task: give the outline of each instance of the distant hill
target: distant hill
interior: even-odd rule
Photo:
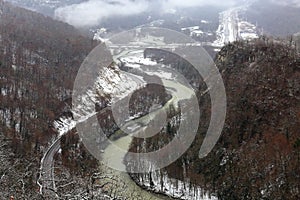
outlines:
[[[7,0],[5,1],[10,2],[18,6],[23,7],[30,10],[36,11],[45,15],[54,17],[54,10],[59,7],[65,6],[78,3],[84,2],[84,0],[59,0],[61,1],[55,0]]]
[[[282,5],[273,3],[268,0],[264,1],[258,1],[253,4],[249,8],[246,13],[247,19],[253,23],[257,23],[260,28],[263,28],[265,34],[269,34],[275,36],[281,36],[285,37],[286,36],[291,35],[300,31],[300,7],[296,7],[292,5]]]

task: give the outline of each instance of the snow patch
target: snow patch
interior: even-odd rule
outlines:
[[[216,197],[205,192],[199,187],[191,184],[189,180],[183,181],[171,178],[169,178],[168,174],[165,172],[160,171],[156,171],[151,174],[151,180],[148,175],[142,176],[144,177],[139,176],[139,184],[145,186],[151,190],[157,192],[162,192],[167,195],[173,197],[185,200],[217,200],[217,197]],[[152,180],[153,184],[151,186],[151,182]]]
[[[103,28],[97,29],[94,33],[93,41],[94,40],[98,40],[96,41],[104,42],[108,40],[109,39],[105,39],[104,37],[107,33],[107,29],[102,27]]]
[[[102,96],[108,100],[110,104],[119,100],[127,96],[131,93],[140,88],[144,87],[146,84],[141,77],[132,75],[122,71],[115,65],[105,68],[100,71],[92,89],[87,90],[82,96],[78,97],[79,102],[78,106],[72,109],[74,119],[71,117],[63,117],[58,120],[54,122],[54,126],[58,132],[60,137],[65,134],[74,128],[75,128],[76,124],[84,121],[96,114],[95,108],[95,104],[100,102],[97,99]]]
[[[173,80],[173,75],[172,73],[159,70],[160,71],[147,71],[147,74],[149,75],[153,75],[163,78],[161,79],[169,80]]]
[[[75,128],[76,124],[76,122],[70,117],[61,117],[60,119],[55,121],[54,124],[55,129],[58,131],[59,135],[60,136],[61,136],[65,134],[74,128]]]
[[[141,53],[137,52],[136,54],[129,56],[120,58],[119,60],[127,66],[129,67],[136,68],[140,68],[141,65],[152,66],[154,66],[158,64],[156,61],[153,61],[149,58],[144,58],[143,53]]]
[[[205,24],[209,24],[210,22],[205,20],[201,20],[201,23]]]

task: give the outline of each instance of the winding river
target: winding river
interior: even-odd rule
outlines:
[[[123,161],[126,154],[121,151],[115,152],[115,146],[128,151],[133,138],[133,135],[127,135],[116,140],[105,149],[103,155],[104,160],[100,167],[102,171],[106,174],[111,174],[116,180],[116,184],[109,189],[115,192],[117,197],[121,196],[125,199],[135,200],[148,200],[172,199],[174,198],[163,195],[157,194],[146,190],[138,186],[131,178],[127,173],[112,169],[103,164],[108,161],[118,168],[125,169]],[[148,124],[150,120],[154,119],[157,114],[163,109],[167,110],[170,104],[177,105],[178,102],[185,99],[189,99],[194,93],[192,89],[178,82],[174,79],[166,79],[161,72],[161,78],[166,89],[168,93],[172,94],[172,97],[164,106],[159,109],[152,112],[147,115],[129,122],[122,127],[123,130],[132,130],[132,127],[141,127],[134,130],[137,131],[142,128],[141,124]]]

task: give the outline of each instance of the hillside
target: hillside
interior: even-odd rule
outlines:
[[[48,17],[20,8],[15,7],[0,0],[0,121],[0,189],[1,187],[0,199],[8,199],[12,195],[17,199],[39,199],[37,180],[39,175],[39,164],[43,153],[48,146],[48,144],[57,134],[53,128],[53,123],[66,109],[71,97],[71,92],[76,74],[84,58],[96,44],[89,39],[83,36],[75,29],[71,26],[61,22],[55,21]]]
[[[291,46],[266,39],[261,39],[252,43],[238,42],[223,48],[217,58],[217,64],[222,72],[228,97],[228,112],[225,126],[219,147],[206,159],[197,164],[197,171],[203,174],[205,178],[223,199],[233,198],[246,199],[252,198],[257,199],[265,198],[276,199],[299,199],[299,172],[300,168],[299,157],[299,139],[300,89],[300,67],[300,58]],[[215,163],[218,158],[220,165],[206,171],[209,162]]]
[[[158,172],[146,175],[136,174],[131,175],[138,183],[151,189],[154,181],[159,184],[159,188],[168,188],[169,179],[175,178],[184,182],[175,181],[175,186],[180,190],[186,190],[186,186],[192,189],[190,194],[199,195],[193,193],[200,186],[202,193],[206,191],[221,199],[299,199],[300,149],[299,119],[300,115],[300,58],[289,42],[274,41],[264,37],[251,42],[241,41],[226,45],[217,55],[215,61],[223,77],[227,95],[227,116],[221,138],[215,148],[207,157],[200,160],[198,156],[199,150],[207,129],[210,116],[210,100],[208,95],[201,96],[200,110],[202,115],[197,137],[190,149],[177,162]],[[159,137],[163,137],[167,143],[176,134],[179,122],[180,116],[176,116],[171,118],[167,126],[162,131]],[[132,145],[132,151],[146,148],[148,152],[157,148],[157,137],[146,140],[138,139]],[[198,196],[188,198],[198,199]]]

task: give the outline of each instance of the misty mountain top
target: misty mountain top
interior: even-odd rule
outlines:
[[[158,14],[156,13],[164,14],[166,13],[173,14],[183,9],[207,6],[216,7],[221,7],[225,8],[248,4],[252,4],[258,0],[229,0],[221,2],[217,0],[206,1],[204,0],[187,0],[185,1],[177,0],[119,0],[60,0],[62,1],[55,0],[6,0],[23,7],[54,17],[77,27],[89,27],[97,25],[108,18],[114,17],[138,15],[143,13]],[[266,0],[262,2],[269,2],[286,6],[300,6],[300,0]]]

